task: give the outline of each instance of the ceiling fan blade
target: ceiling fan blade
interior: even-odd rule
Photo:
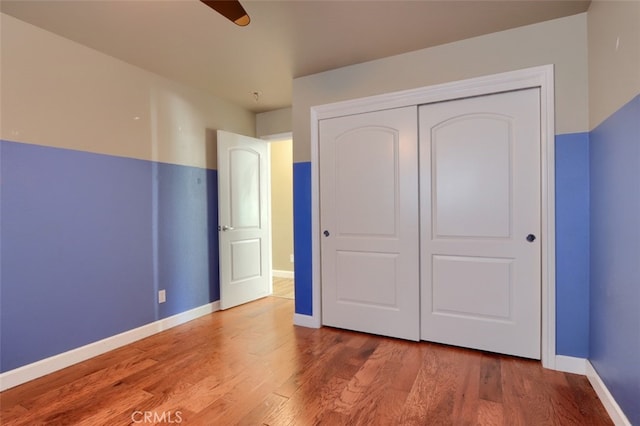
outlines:
[[[245,10],[238,0],[200,0],[204,3],[237,25],[242,26],[247,26],[250,22],[250,18]]]

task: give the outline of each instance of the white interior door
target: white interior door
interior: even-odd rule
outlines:
[[[540,359],[541,319],[541,258],[540,235],[540,115],[539,89],[524,90],[420,106],[419,114],[420,129],[421,265],[421,339],[531,358]]]
[[[268,142],[223,131],[217,131],[217,140],[219,200],[218,204],[219,224],[220,296],[221,309],[225,309],[266,296],[271,293],[270,224],[268,204],[269,158]]]
[[[325,325],[389,336],[419,340],[419,282],[417,120],[417,106],[324,120],[320,122],[320,173],[321,227],[322,321]]]

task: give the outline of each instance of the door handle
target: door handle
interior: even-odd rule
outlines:
[[[221,226],[219,226],[218,229],[220,231],[227,231],[234,230],[234,227],[229,226],[225,225]]]
[[[325,237],[328,237],[330,234],[328,230],[325,230],[323,233]]]
[[[529,242],[533,242],[536,238],[537,237],[533,234],[528,234],[526,238],[527,241]]]

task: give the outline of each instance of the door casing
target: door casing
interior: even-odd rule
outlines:
[[[542,315],[541,358],[542,364],[545,368],[556,369],[555,260],[555,175],[554,171],[555,135],[554,74],[553,64],[525,69],[402,91],[312,107],[310,111],[311,119],[311,169],[312,233],[312,296],[313,300],[311,316],[296,314],[293,321],[297,325],[317,328],[321,326],[321,287],[319,166],[319,120],[373,111],[425,104],[536,87],[540,88],[541,122],[541,242],[542,279],[541,286]]]

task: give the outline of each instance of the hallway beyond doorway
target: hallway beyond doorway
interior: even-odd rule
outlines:
[[[273,277],[273,291],[272,296],[290,299],[294,299],[294,280],[290,278]]]

